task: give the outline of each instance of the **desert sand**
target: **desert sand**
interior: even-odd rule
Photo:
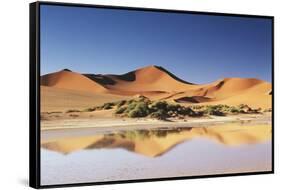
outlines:
[[[107,102],[122,100],[131,99],[131,97],[127,96],[123,96],[112,94],[103,93],[97,92],[91,92],[74,90],[70,89],[53,87],[45,86],[41,85],[41,112],[54,112],[59,111],[63,112],[70,109],[79,109],[79,110],[88,108],[92,106],[97,106]]]

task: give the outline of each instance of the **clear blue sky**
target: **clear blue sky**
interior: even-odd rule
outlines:
[[[205,83],[227,77],[235,77],[258,78],[271,82],[271,19],[260,18],[233,17],[167,13],[119,10],[41,5],[41,74],[53,72],[66,68],[81,73],[108,74],[121,74],[149,65],[160,65],[184,80],[195,83]]]

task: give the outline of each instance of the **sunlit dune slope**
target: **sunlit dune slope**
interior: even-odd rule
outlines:
[[[207,86],[203,88],[207,91],[205,91],[205,96],[212,97],[216,97],[217,99],[221,99],[239,94],[254,87],[260,86],[262,84],[267,84],[265,83],[267,82],[258,79],[248,78],[225,78],[225,79],[217,81],[208,85],[205,85]],[[257,90],[254,92],[258,92],[265,93],[264,88],[263,88],[259,89],[255,89]],[[269,84],[267,86],[271,88],[270,84],[266,83]]]
[[[225,78],[227,79],[220,80],[210,84],[200,86],[196,89],[185,92],[168,97],[163,99],[169,100],[173,100],[180,103],[190,103],[213,104],[224,104],[233,105],[246,104],[252,107],[257,108],[259,107],[264,108],[271,108],[271,97],[270,92],[272,88],[271,84],[267,82],[261,80],[255,79],[229,78]]]
[[[123,75],[107,75],[116,82],[114,85],[106,85],[110,89],[121,91],[144,92],[172,92],[188,90],[193,86],[192,84],[181,80],[177,78],[173,75],[160,67],[154,66],[150,66],[141,68]]]
[[[45,75],[44,74],[41,78],[41,85],[43,86],[54,87],[58,88],[75,90],[79,91],[92,92],[105,92],[106,90],[103,86],[93,81],[81,74],[67,70],[63,70],[61,71]]]
[[[72,109],[81,110],[95,106],[98,106],[108,102],[117,101],[126,99],[130,99],[130,97],[114,95],[115,94],[101,93],[93,93],[89,92],[66,89],[65,89],[53,87],[41,86],[41,112],[65,111]]]
[[[243,90],[241,90],[239,94],[237,91],[234,95],[228,96],[227,96],[223,98],[219,96],[214,96],[216,97],[211,103],[211,104],[224,104],[233,105],[246,104],[250,106],[251,107],[256,108],[260,107],[261,108],[271,108],[272,106],[272,98],[269,92],[272,88],[270,83],[265,82],[261,82],[261,83],[254,85],[250,88]],[[203,103],[206,104],[210,103],[209,101],[208,103]]]

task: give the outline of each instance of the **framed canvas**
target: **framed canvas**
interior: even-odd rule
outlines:
[[[274,42],[274,24],[272,16],[264,16],[140,8],[78,4],[45,2],[30,3],[30,186],[36,188],[134,182],[257,174],[268,174],[274,172]]]

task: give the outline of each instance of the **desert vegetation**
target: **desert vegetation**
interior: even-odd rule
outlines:
[[[216,105],[198,105],[184,106],[180,104],[163,101],[153,101],[143,96],[135,99],[127,100],[123,100],[114,102],[104,103],[103,105],[85,109],[84,112],[91,112],[101,110],[114,110],[114,115],[122,117],[137,118],[148,117],[157,119],[162,120],[166,120],[169,118],[174,118],[183,119],[186,117],[201,117],[210,115],[217,116],[224,116],[234,114],[257,114],[262,113],[261,109],[254,109],[245,104],[241,104],[237,106],[232,106],[220,104]],[[271,110],[263,110],[267,112]]]

